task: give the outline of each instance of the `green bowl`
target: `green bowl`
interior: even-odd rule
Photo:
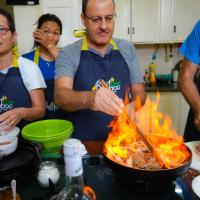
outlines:
[[[52,119],[48,120],[43,120],[31,123],[25,126],[22,130],[22,137],[27,140],[34,142],[41,143],[44,147],[43,153],[44,152],[49,152],[53,151],[54,152],[60,149],[66,139],[70,137],[73,131],[73,126],[71,122],[66,120]]]

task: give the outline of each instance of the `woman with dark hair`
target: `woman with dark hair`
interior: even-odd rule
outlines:
[[[8,130],[16,126],[22,128],[26,123],[26,121],[31,121],[43,117],[45,113],[45,105],[44,92],[43,90],[46,86],[44,80],[40,71],[34,63],[22,57],[18,57],[16,46],[15,47],[16,42],[17,34],[15,30],[14,22],[11,15],[7,11],[0,8],[0,131]]]
[[[59,50],[56,46],[59,40],[62,33],[62,24],[60,20],[57,16],[53,14],[47,13],[48,14],[43,14],[38,20],[36,24],[37,24],[37,29],[33,32],[34,42],[34,46],[33,48],[34,50],[30,52],[23,55],[22,56],[35,62],[39,67],[42,73],[46,83],[47,87],[46,92],[45,90],[46,104],[46,114],[45,119],[52,118],[63,118],[64,116],[64,112],[57,107],[55,105],[53,101],[54,93],[54,87],[55,65],[55,58],[57,57]]]

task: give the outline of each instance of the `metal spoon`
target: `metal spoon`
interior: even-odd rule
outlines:
[[[12,190],[13,200],[16,200],[16,180],[14,178],[11,182],[11,186]]]

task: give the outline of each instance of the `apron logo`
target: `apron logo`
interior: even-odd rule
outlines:
[[[46,108],[47,110],[55,112],[57,109],[58,111],[58,108],[52,101],[49,105],[46,101]]]
[[[9,100],[8,99],[6,96],[2,96],[4,97],[0,98],[0,112],[10,110],[14,107],[15,103],[15,101]]]
[[[115,93],[121,89],[121,82],[119,81],[115,81],[114,77],[111,77],[109,81],[107,83],[108,86],[110,90],[111,90]],[[92,91],[95,91],[101,88],[102,87],[101,80],[102,79],[99,79],[92,88]]]

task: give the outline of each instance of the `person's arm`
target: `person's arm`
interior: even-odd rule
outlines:
[[[30,121],[41,118],[44,116],[45,112],[45,100],[44,93],[43,89],[34,89],[36,90],[32,90],[29,92],[31,99],[32,105],[33,106],[29,108],[21,107],[10,110],[0,115],[0,121],[4,128],[4,130],[8,130],[17,125],[22,119]]]
[[[180,69],[179,76],[179,85],[180,89],[186,100],[191,107],[195,115],[194,123],[196,127],[200,129],[200,98],[199,94],[198,89],[194,82],[194,76],[197,70],[198,66],[199,65],[195,64],[184,58],[182,66]]]
[[[59,77],[55,82],[55,102],[58,106],[67,111],[71,112],[84,109],[90,109],[96,111],[100,111],[106,113],[110,115],[117,115],[121,112],[124,105],[122,99],[121,99],[109,89],[103,87],[96,91],[76,91],[72,89],[73,87],[73,79],[69,77]]]
[[[54,57],[54,59],[58,56],[59,50],[60,49],[56,47],[56,46],[48,36],[48,35],[44,33],[45,32],[39,29],[37,29],[37,30],[33,32],[33,36],[35,41],[38,42],[47,49],[50,54]]]

